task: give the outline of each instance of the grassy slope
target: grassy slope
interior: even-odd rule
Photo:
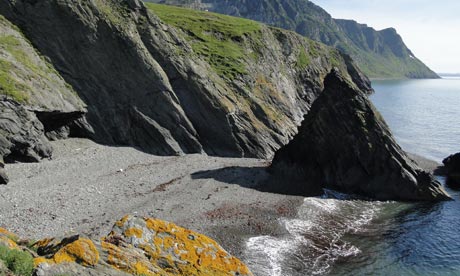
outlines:
[[[179,28],[183,30],[188,35],[187,39],[190,42],[194,52],[203,57],[214,69],[220,75],[232,78],[239,74],[245,74],[245,67],[242,61],[245,57],[245,53],[239,43],[244,36],[250,36],[257,37],[262,25],[258,23],[247,19],[237,18],[219,14],[204,12],[164,5],[146,3],[146,6],[151,10],[164,22]]]
[[[6,19],[0,15],[0,95],[4,95],[22,103],[30,103],[31,94],[38,89],[48,91],[55,91],[61,89],[73,92],[73,88],[57,78],[58,74],[52,65],[46,61],[43,57],[39,56],[30,43],[22,34],[20,30]]]
[[[396,56],[390,49],[389,45],[383,45],[385,49],[383,53],[377,52],[362,45],[366,39],[362,30],[340,31],[340,20],[333,20],[328,13],[321,8],[308,1],[298,0],[267,0],[261,2],[261,8],[254,14],[249,11],[240,11],[243,17],[256,19],[274,26],[290,30],[294,30],[303,35],[339,49],[352,56],[364,73],[370,77],[379,78],[405,78],[436,77],[435,73],[419,60],[408,56],[402,57]],[[211,9],[225,13],[243,7],[251,6],[244,0],[238,0],[222,3],[217,0],[207,0],[206,3],[213,3],[217,6]],[[381,36],[380,32],[374,30],[370,35]],[[218,9],[227,5],[236,9]],[[353,28],[361,29],[360,24],[356,23]],[[189,1],[179,1],[188,6]],[[381,37],[377,41],[381,41]],[[166,0],[166,3],[171,2]]]

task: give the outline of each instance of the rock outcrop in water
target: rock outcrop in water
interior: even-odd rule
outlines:
[[[389,128],[370,102],[355,86],[344,79],[338,71],[333,71],[326,78],[324,84],[324,90],[311,108],[294,139],[287,145],[279,150],[276,154],[270,170],[284,180],[279,189],[302,195],[318,195],[324,187],[349,193],[354,193],[381,200],[411,200],[430,201],[445,200],[449,198],[440,185],[430,174],[421,170],[415,162],[409,158],[393,139]]]
[[[460,153],[456,153],[456,154],[451,155],[443,160],[444,168],[445,173],[447,177],[447,184],[451,187],[456,189],[460,188]]]
[[[115,223],[111,233],[97,241],[78,235],[61,239],[55,238],[48,238],[32,243],[22,239],[0,227],[0,275],[9,275],[13,272],[19,275],[50,275],[90,275],[94,276],[135,275],[212,275],[231,276],[238,275],[245,276],[253,275],[245,264],[229,254],[213,240],[203,235],[168,222],[156,219],[127,216]],[[5,261],[6,266],[2,268],[1,264]]]

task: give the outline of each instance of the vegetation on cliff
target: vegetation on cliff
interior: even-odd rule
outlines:
[[[337,48],[352,57],[363,71],[370,77],[381,78],[437,78],[438,76],[417,58],[413,54],[407,47],[400,36],[391,28],[379,31],[351,20],[334,19],[324,10],[310,1],[305,0],[256,0],[252,1],[238,0],[234,1],[216,0],[185,1],[181,0],[161,0],[162,3],[187,6],[192,8],[203,9],[225,14],[256,20],[274,26],[294,31],[312,39]],[[150,2],[161,2],[158,0],[146,0]]]

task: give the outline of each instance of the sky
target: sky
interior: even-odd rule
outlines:
[[[310,0],[323,8],[335,18],[346,19],[352,19],[365,24],[378,30],[390,27],[394,27],[402,37],[406,45],[411,49],[415,56],[421,60],[437,73],[460,73],[460,0],[440,0],[436,1],[430,0]]]

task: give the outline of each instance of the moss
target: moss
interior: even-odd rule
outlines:
[[[26,91],[27,91],[28,87],[22,84],[15,79],[11,74],[13,66],[10,62],[4,60],[0,60],[0,94],[8,96],[19,102],[26,102],[29,100],[29,96]]]
[[[246,69],[244,61],[247,55],[242,45],[244,40],[249,36],[253,39],[253,43],[257,49],[257,37],[261,37],[261,25],[254,21],[207,12],[203,12],[170,6],[148,3],[145,5],[156,14],[160,19],[166,23],[183,30],[191,44],[193,51],[207,61],[211,66],[220,76],[232,79],[239,75],[246,74]]]
[[[297,58],[296,67],[300,69],[305,69],[310,63],[310,58],[307,54],[305,50],[306,49],[300,49],[299,54]]]
[[[95,4],[97,5],[98,9],[107,20],[115,26],[122,28],[126,27],[127,18],[129,17],[129,12],[127,8],[125,6],[118,4],[115,5],[110,2],[112,1],[98,0],[94,0]]]
[[[33,257],[29,253],[15,249],[11,249],[5,246],[0,246],[0,260],[3,261],[8,268],[10,270],[16,275],[27,276],[32,275],[33,269],[34,268],[33,263]]]

